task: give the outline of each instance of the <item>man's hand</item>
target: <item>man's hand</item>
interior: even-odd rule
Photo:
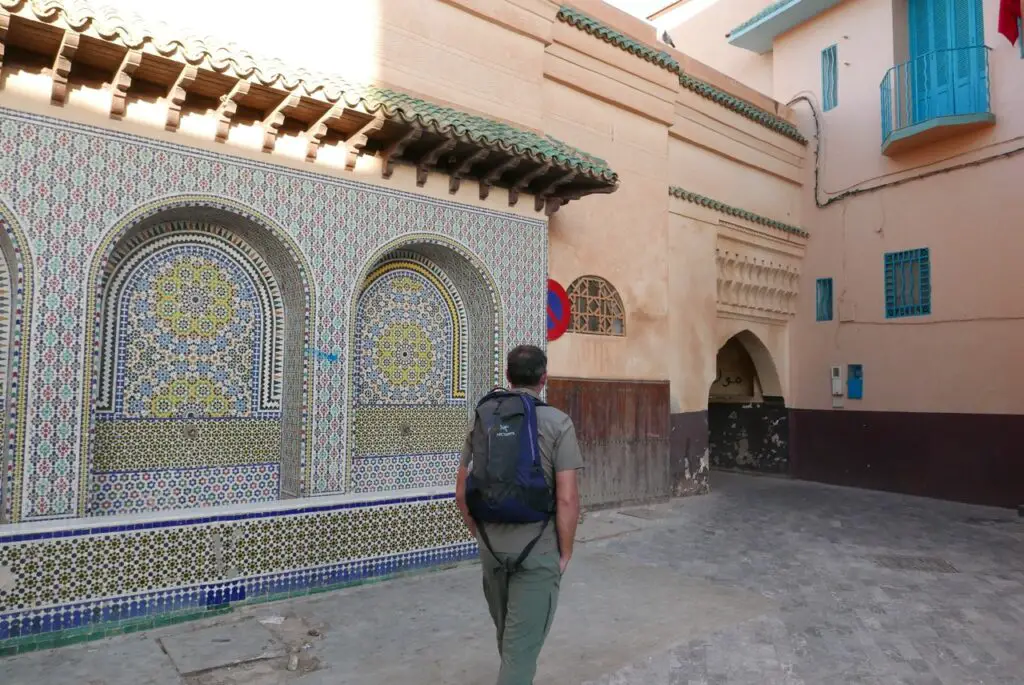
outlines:
[[[569,564],[571,557],[563,556],[559,560],[560,569],[560,573],[564,575],[565,572]]]

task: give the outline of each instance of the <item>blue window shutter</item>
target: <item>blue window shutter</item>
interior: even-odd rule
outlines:
[[[886,318],[896,318],[929,315],[931,310],[930,256],[928,247],[884,254],[885,310]]]
[[[838,105],[838,76],[837,45],[832,45],[822,51],[821,59],[822,81],[822,99],[824,111],[828,111],[834,108]]]
[[[847,395],[848,399],[855,399],[859,400],[863,398],[863,366],[860,364],[849,364],[847,371]]]
[[[816,283],[816,321],[829,321],[833,320],[833,282],[832,278],[819,278]]]
[[[1019,45],[1021,58],[1024,59],[1024,21],[1022,18],[1018,18],[1017,22],[1018,26],[1018,43]]]

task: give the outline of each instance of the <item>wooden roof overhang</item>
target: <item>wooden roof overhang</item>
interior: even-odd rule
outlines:
[[[431,170],[448,175],[450,194],[457,194],[464,178],[478,182],[480,199],[487,199],[492,188],[507,188],[510,207],[517,204],[521,194],[533,196],[535,212],[544,210],[549,216],[570,201],[592,194],[615,192],[618,176],[601,160],[544,135],[421,100],[407,94],[374,86],[356,87],[340,79],[315,79],[302,72],[294,75],[255,66],[176,41],[171,52],[144,35],[133,48],[124,35],[101,36],[94,21],[70,27],[67,21],[48,21],[9,12],[3,6],[21,4],[16,0],[0,0],[0,62],[13,61],[53,76],[51,103],[60,106],[67,101],[69,81],[85,80],[109,85],[112,93],[110,117],[122,118],[129,92],[168,99],[166,130],[177,131],[183,106],[205,106],[217,119],[216,140],[224,142],[234,120],[263,123],[263,151],[272,152],[281,133],[298,134],[307,140],[306,160],[314,161],[322,145],[344,143],[346,169],[353,170],[360,155],[380,156],[382,176],[389,178],[397,164],[415,167],[417,185],[424,186]],[[50,19],[61,18],[55,10]]]

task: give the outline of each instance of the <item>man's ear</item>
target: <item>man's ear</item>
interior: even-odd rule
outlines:
[[[541,377],[539,383],[539,387],[543,388],[548,382],[548,374],[546,371]]]

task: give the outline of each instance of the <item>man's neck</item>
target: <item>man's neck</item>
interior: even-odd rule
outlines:
[[[539,397],[543,389],[543,386],[511,386],[511,390],[515,392],[527,392],[531,394]]]

